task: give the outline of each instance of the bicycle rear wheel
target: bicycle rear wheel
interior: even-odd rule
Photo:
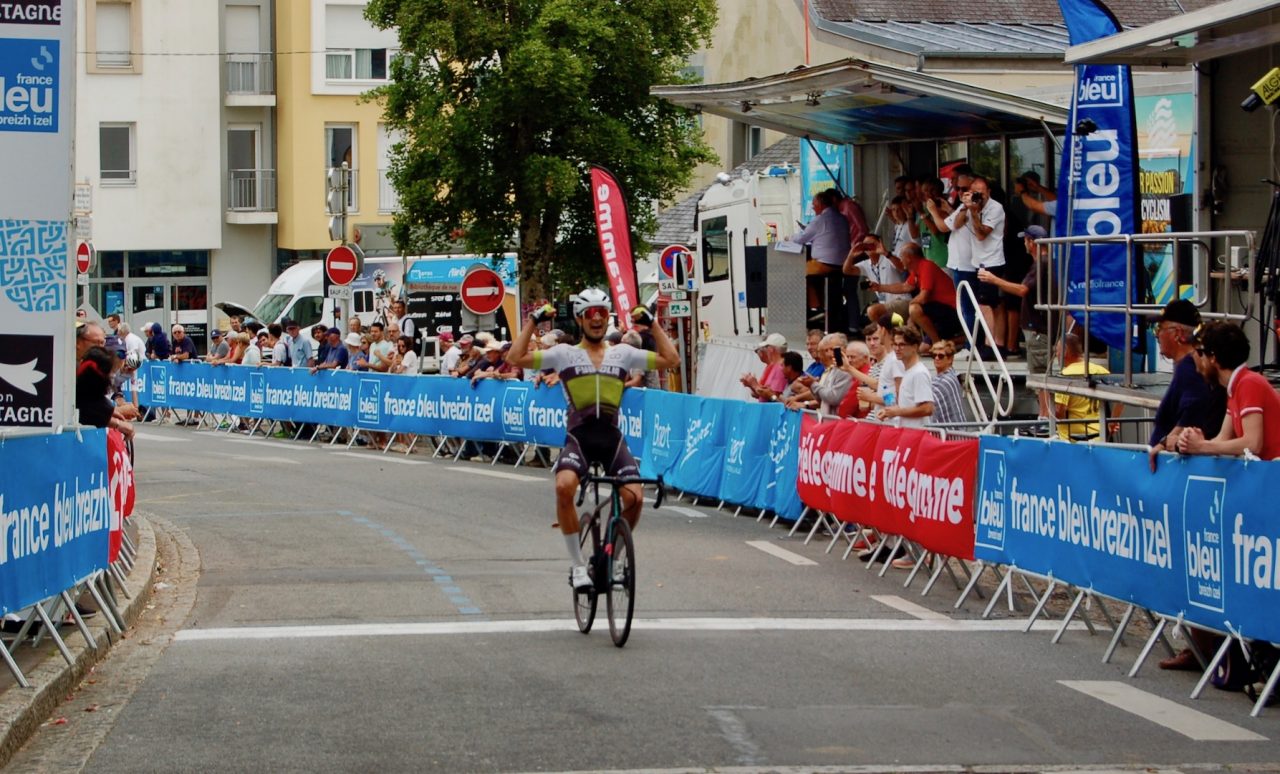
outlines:
[[[588,559],[588,566],[593,572],[597,563],[594,559],[600,552],[600,536],[598,522],[592,514],[585,512],[580,516],[579,543],[582,555]],[[581,591],[575,588],[573,592],[575,619],[581,632],[587,634],[591,630],[598,606],[598,594],[595,588]]]
[[[620,648],[627,642],[631,628],[634,605],[636,579],[633,540],[629,526],[622,518],[615,518],[612,527],[613,536],[609,566],[611,574],[608,585],[607,608],[611,636],[615,645]]]

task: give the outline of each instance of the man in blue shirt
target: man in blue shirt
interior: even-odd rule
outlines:
[[[342,343],[341,331],[335,327],[330,327],[326,333],[326,342],[328,347],[324,361],[311,366],[311,373],[315,374],[318,370],[345,369],[348,363],[348,355],[346,347]]]
[[[307,367],[314,365],[314,361],[311,344],[307,337],[300,333],[300,325],[296,320],[288,319],[284,324],[288,339],[287,345],[288,355],[288,365],[295,367]]]
[[[823,331],[816,329],[812,329],[807,332],[807,349],[812,359],[811,364],[805,369],[804,373],[812,377],[816,380],[821,378],[825,368],[818,355],[818,347],[824,335]]]
[[[1198,310],[1189,300],[1177,299],[1168,303],[1155,323],[1155,333],[1160,353],[1174,362],[1173,377],[1157,409],[1149,442],[1151,471],[1155,473],[1159,452],[1175,449],[1178,436],[1186,427],[1197,427],[1207,436],[1215,435],[1221,427],[1226,407],[1226,394],[1219,386],[1210,384],[1197,370],[1194,333],[1201,321]]]

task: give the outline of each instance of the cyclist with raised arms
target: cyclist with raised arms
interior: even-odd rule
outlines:
[[[608,294],[598,288],[588,288],[569,299],[583,338],[578,345],[559,344],[546,350],[527,351],[537,324],[544,319],[546,306],[530,317],[512,344],[506,362],[525,368],[557,370],[569,405],[565,443],[554,469],[558,521],[571,557],[571,584],[580,591],[593,587],[578,541],[579,523],[574,501],[582,478],[587,474],[592,463],[600,463],[610,477],[639,477],[638,467],[617,424],[626,379],[632,369],[671,369],[679,364],[675,346],[659,325],[652,328],[657,351],[651,352],[623,344],[609,346],[605,341],[611,305]],[[637,483],[622,487],[623,517],[633,529],[639,518],[643,488]],[[639,306],[633,312],[633,318],[652,323],[648,311]]]

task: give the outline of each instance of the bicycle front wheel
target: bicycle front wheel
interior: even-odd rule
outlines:
[[[587,558],[590,568],[594,569],[597,564],[595,558],[600,552],[600,537],[597,518],[585,511],[580,517],[579,534],[578,538],[582,555]],[[581,633],[588,634],[592,628],[598,605],[598,594],[595,588],[580,591],[575,588],[573,592],[575,618]]]
[[[625,520],[618,518],[613,522],[609,569],[610,574],[608,588],[607,607],[611,636],[616,647],[624,646],[630,634],[634,606],[636,577],[633,541],[631,531]]]

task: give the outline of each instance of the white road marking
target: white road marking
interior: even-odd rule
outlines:
[[[549,479],[507,472],[499,470],[495,470],[484,467],[476,467],[473,463],[470,467],[461,465],[453,466],[449,469],[459,472],[464,472],[469,475],[473,474],[478,475],[517,481],[534,482],[547,482]]]
[[[240,461],[253,462],[268,462],[295,465],[300,465],[301,461],[285,457],[275,456],[251,455],[242,453],[222,452],[213,451],[208,453],[220,456],[230,457]]]
[[[698,519],[708,518],[708,514],[697,511],[691,508],[665,504],[657,511],[660,513],[669,511],[691,518],[700,518]],[[647,501],[650,506],[654,501],[651,496]]]
[[[134,439],[152,442],[168,443],[172,442],[183,443],[188,442],[192,439],[184,437],[173,437],[141,432],[135,432]]]
[[[818,564],[816,562],[798,554],[782,548],[769,541],[747,541],[746,544],[763,552],[782,559],[794,565],[801,566],[813,566]]]
[[[722,737],[736,753],[736,764],[752,766],[764,763],[759,746],[752,740],[746,725],[734,710],[741,709],[753,709],[749,707],[707,707],[708,714],[719,724]]]
[[[331,452],[333,456],[340,456],[379,462],[386,462],[405,465],[428,465],[432,464],[430,461],[401,459],[390,454],[386,454],[366,452],[350,452],[337,451]]]
[[[270,439],[240,438],[230,437],[225,439],[228,442],[233,443],[262,446],[264,445],[278,448],[283,447],[293,450],[315,450],[317,447],[300,444],[289,443],[287,445],[283,443],[284,439]]]
[[[1059,680],[1061,684],[1181,734],[1195,741],[1267,741],[1267,737],[1170,700],[1155,695],[1118,681],[1083,681]]]
[[[873,595],[872,599],[894,609],[907,614],[919,620],[951,620],[946,614],[931,610],[901,597],[893,595]]]
[[[180,630],[175,636],[175,641],[254,640],[396,636],[518,634],[577,631],[576,622],[568,619],[529,619],[525,620],[467,621],[242,627]],[[633,628],[650,631],[699,631],[744,632],[795,631],[838,632],[874,631],[883,632],[949,633],[1022,632],[1026,622],[1019,619],[986,620],[982,619],[948,620],[944,621],[908,619],[748,618],[635,619]],[[1060,622],[1041,620],[1032,629],[1055,632]],[[1086,629],[1082,622],[1072,622],[1071,629]]]

